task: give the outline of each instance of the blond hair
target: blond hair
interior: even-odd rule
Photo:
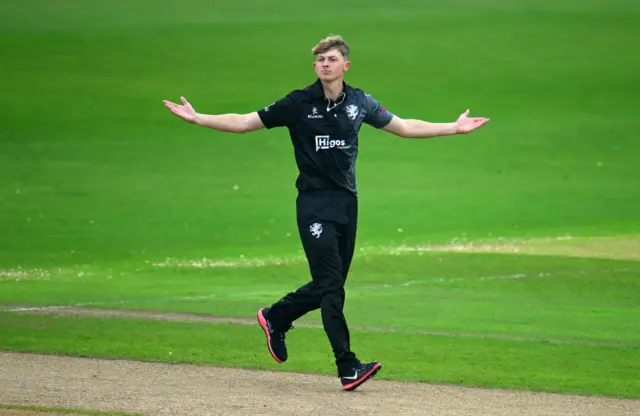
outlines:
[[[313,55],[323,54],[333,49],[337,49],[342,55],[345,59],[348,58],[350,52],[350,48],[347,42],[339,35],[335,35],[331,34],[320,41],[312,50]]]

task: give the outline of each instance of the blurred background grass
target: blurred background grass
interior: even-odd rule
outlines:
[[[275,254],[300,250],[294,221],[295,167],[287,130],[263,131],[241,136],[205,130],[179,121],[164,108],[160,101],[185,95],[201,113],[252,112],[296,88],[313,82],[311,47],[328,33],[340,33],[351,43],[353,67],[346,80],[370,92],[398,116],[448,122],[470,107],[471,114],[491,117],[491,123],[473,135],[418,141],[400,139],[364,126],[357,172],[362,201],[359,245],[450,240],[457,237],[637,233],[640,195],[636,106],[639,88],[640,57],[631,53],[638,35],[638,4],[631,1],[523,1],[507,4],[496,0],[446,2],[401,0],[397,2],[328,1],[321,4],[284,1],[265,3],[255,0],[217,4],[198,0],[89,3],[76,1],[29,1],[0,4],[1,89],[0,104],[0,266],[70,264],[187,255]]]

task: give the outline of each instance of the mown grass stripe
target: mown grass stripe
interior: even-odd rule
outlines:
[[[83,316],[164,320],[180,322],[207,322],[215,324],[256,325],[255,318],[237,317],[227,317],[201,314],[117,309],[103,309],[68,306],[53,306],[51,307],[28,307],[11,309],[4,312],[37,314]],[[639,343],[596,341],[592,340],[573,338],[565,338],[527,337],[503,334],[480,333],[457,331],[444,331],[424,329],[406,329],[389,327],[369,326],[362,326],[354,325],[353,330],[372,332],[400,333],[409,334],[443,336],[466,338],[515,341],[522,342],[579,345],[599,347],[640,347]],[[306,328],[322,329],[322,325],[304,322],[298,322],[295,326]]]

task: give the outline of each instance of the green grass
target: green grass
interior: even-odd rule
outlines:
[[[640,345],[639,281],[640,263],[632,261],[490,254],[430,253],[407,253],[400,255],[363,255],[355,262],[347,284],[347,301],[345,309],[353,325],[510,335],[549,338],[570,338],[608,342],[628,342]],[[159,268],[148,266],[140,270],[110,271],[99,269],[85,269],[81,277],[76,273],[40,280],[1,281],[0,303],[7,305],[76,305],[96,307],[201,313],[222,316],[253,316],[257,308],[270,304],[307,281],[308,270],[303,262],[290,265],[202,270],[176,266]]]
[[[398,116],[450,122],[467,108],[493,121],[472,135],[421,141],[399,139],[366,126],[361,133],[358,179],[361,195],[358,251],[348,283],[347,317],[354,327],[357,350],[385,361],[385,377],[634,397],[639,397],[632,375],[638,372],[640,265],[627,247],[627,260],[567,257],[563,250],[547,256],[465,253],[385,254],[380,246],[436,244],[505,237],[620,236],[620,250],[640,233],[640,168],[636,136],[640,57],[632,52],[640,35],[638,2],[627,0],[500,1],[484,0],[370,2],[327,0],[322,5],[284,0],[276,4],[250,0],[215,5],[201,0],[88,3],[77,0],[0,3],[0,273],[0,306],[83,304],[103,308],[143,309],[246,317],[308,279],[307,266],[300,259],[280,266],[197,269],[178,262],[301,256],[294,209],[296,170],[287,131],[262,131],[242,136],[215,133],[179,122],[160,103],[185,94],[200,112],[252,112],[312,80],[310,47],[329,32],[342,33],[353,46],[352,65],[347,81],[368,91]],[[268,368],[257,332],[246,327],[145,321],[59,318],[1,313],[0,349],[22,350]],[[292,350],[312,352],[286,368],[332,373],[328,346],[320,329],[298,328]],[[241,346],[232,359],[225,354],[234,339]],[[395,354],[399,346],[413,359],[403,361]],[[142,334],[139,344],[131,345],[131,331]],[[176,347],[172,359],[162,345]],[[396,332],[365,331],[369,326]],[[317,323],[317,312],[303,320]],[[221,328],[232,337],[221,341]]]
[[[107,412],[83,410],[76,409],[56,408],[37,406],[15,405],[0,404],[0,409],[34,411],[42,413],[63,414],[69,414],[91,416],[137,416],[137,414],[116,412]]]
[[[298,250],[293,214],[295,167],[286,130],[263,132],[242,136],[215,133],[179,122],[160,103],[185,94],[201,112],[255,111],[292,89],[312,82],[310,47],[329,31],[342,32],[353,45],[353,66],[347,80],[368,90],[400,116],[448,122],[469,107],[473,114],[491,117],[491,123],[473,135],[424,141],[404,140],[364,127],[358,169],[361,200],[360,244],[441,241],[466,234],[471,237],[639,232],[640,183],[628,179],[640,176],[635,156],[640,149],[634,133],[640,59],[629,53],[638,35],[638,6],[633,1],[600,1],[518,2],[518,7],[493,0],[446,3],[408,1],[384,3],[328,1],[322,7],[290,1],[275,8],[253,1],[212,8],[206,1],[190,0],[177,7],[169,2],[111,2],[90,13],[81,1],[8,3],[1,6],[2,96],[0,100],[0,197],[3,202],[0,229],[6,237],[0,241],[0,266],[43,266],[145,259],[149,256],[271,254]],[[335,23],[327,28],[326,18],[330,13]],[[343,11],[334,17],[335,6]]]

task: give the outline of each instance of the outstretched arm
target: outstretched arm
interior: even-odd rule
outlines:
[[[480,127],[489,121],[489,118],[480,117],[468,118],[469,110],[464,113],[454,122],[448,123],[433,123],[420,120],[410,119],[403,119],[394,115],[392,119],[384,128],[384,130],[403,138],[426,138],[458,134],[466,134]]]
[[[163,101],[164,105],[174,114],[189,123],[217,130],[223,132],[244,133],[258,130],[265,127],[260,118],[257,112],[245,114],[234,114],[212,115],[197,113],[189,102],[184,97],[180,97],[183,105],[176,104],[166,100]]]

